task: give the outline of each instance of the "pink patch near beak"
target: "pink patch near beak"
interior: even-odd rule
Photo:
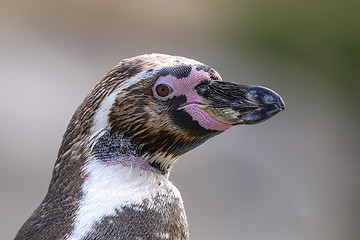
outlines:
[[[166,98],[177,96],[185,95],[188,101],[179,108],[184,110],[196,121],[203,127],[206,129],[222,131],[226,130],[232,127],[234,125],[227,124],[219,121],[210,116],[205,110],[201,108],[201,104],[200,97],[194,87],[203,81],[210,79],[209,73],[202,70],[198,71],[195,66],[193,67],[188,77],[179,79],[173,76],[169,76],[161,77],[157,80],[157,84],[163,83],[167,84],[173,88],[175,91]],[[215,76],[221,81],[221,76],[215,71]]]
[[[183,109],[192,116],[192,118],[198,122],[201,126],[207,129],[213,130],[224,131],[232,127],[233,127],[233,125],[227,124],[214,119],[214,118],[209,115],[205,110],[200,107],[200,104],[192,103],[190,104],[186,104],[179,108]]]

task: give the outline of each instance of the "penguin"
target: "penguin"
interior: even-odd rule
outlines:
[[[200,62],[183,57],[160,54],[147,54],[123,60],[105,75],[103,79],[95,86],[75,112],[64,134],[54,167],[48,191],[43,201],[17,233],[15,239],[65,239],[69,240],[110,239],[156,239],[189,239],[188,225],[183,203],[179,190],[169,181],[169,173],[179,157],[213,137],[236,125],[255,124],[270,118],[285,108],[284,102],[278,94],[268,88],[223,81],[220,75],[215,69]]]

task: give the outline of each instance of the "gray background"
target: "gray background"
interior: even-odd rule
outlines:
[[[191,239],[200,239],[352,240],[360,239],[359,134],[359,71],[360,39],[358,1],[327,1],[326,6],[318,1],[203,1],[40,1],[6,1],[0,1],[0,78],[1,84],[0,105],[1,109],[0,126],[0,239],[12,239],[20,227],[45,196],[62,135],[73,113],[85,96],[104,74],[122,59],[140,54],[156,52],[186,56],[203,62],[217,69],[225,80],[267,86],[281,94],[288,109],[260,125],[236,127],[209,141],[181,158],[176,164],[171,175],[172,180],[182,193],[189,220]]]

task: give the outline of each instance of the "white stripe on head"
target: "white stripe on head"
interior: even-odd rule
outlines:
[[[136,75],[129,79],[124,81],[108,96],[103,99],[100,105],[95,114],[92,127],[90,131],[90,136],[89,140],[90,144],[89,143],[91,149],[94,144],[99,138],[103,135],[104,131],[109,125],[108,117],[109,117],[111,107],[114,103],[117,96],[120,92],[132,85],[137,83],[143,79],[148,78],[156,72],[155,68],[153,72],[147,72],[146,70]]]

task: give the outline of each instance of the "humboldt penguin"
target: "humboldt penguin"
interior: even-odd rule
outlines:
[[[180,156],[215,136],[236,125],[257,123],[266,120],[285,108],[284,102],[278,94],[267,88],[224,81],[216,70],[197,61],[182,57],[162,54],[147,54],[123,60],[116,66],[95,86],[75,112],[63,137],[47,194],[39,206],[21,228],[14,239],[66,239],[71,240],[104,239],[189,239],[188,225],[181,196],[178,190],[168,179],[170,171]]]

